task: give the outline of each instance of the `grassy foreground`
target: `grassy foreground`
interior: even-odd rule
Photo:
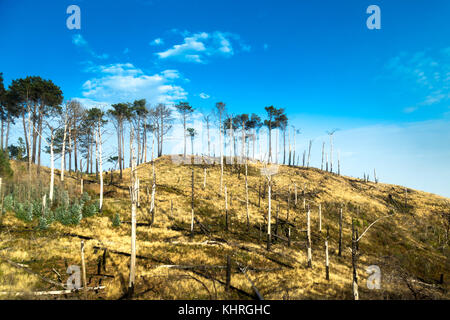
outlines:
[[[260,174],[261,163],[251,163],[248,171],[250,228],[247,228],[244,169],[225,165],[224,182],[227,187],[231,222],[229,232],[225,231],[225,202],[220,193],[220,165],[207,167],[207,188],[203,188],[203,166],[195,165],[195,235],[190,238],[191,204],[191,169],[189,165],[175,164],[169,155],[156,159],[156,191],[154,220],[149,212],[152,172],[150,162],[137,167],[140,184],[140,207],[137,214],[137,260],[136,299],[250,299],[255,295],[249,278],[265,299],[352,299],[351,222],[353,216],[360,234],[375,220],[388,214],[368,230],[359,243],[358,279],[361,299],[448,299],[450,268],[448,236],[450,204],[449,199],[425,192],[407,189],[405,202],[405,187],[371,182],[334,174],[313,168],[281,166],[273,179],[272,228],[274,233],[277,211],[279,219],[277,234],[286,238],[290,226],[291,244],[281,239],[274,241],[270,252],[266,250],[265,234],[268,200],[266,195],[259,200],[259,191],[267,193],[266,178]],[[34,296],[33,292],[62,289],[10,263],[16,263],[48,279],[64,284],[69,276],[66,272],[69,265],[81,265],[80,242],[84,239],[88,287],[105,286],[102,290],[88,292],[88,299],[117,299],[123,297],[128,284],[129,269],[131,204],[129,199],[130,169],[125,169],[121,182],[117,171],[113,173],[113,184],[110,174],[105,174],[105,195],[103,211],[92,217],[83,218],[78,226],[66,226],[56,221],[46,230],[36,229],[37,221],[26,223],[18,219],[13,212],[5,212],[0,220],[0,299],[83,299],[82,293]],[[311,208],[312,268],[307,268],[306,241],[306,213],[303,200]],[[378,265],[381,271],[381,290],[371,290],[366,287],[368,265]],[[57,170],[56,184],[69,191],[70,197],[80,197],[79,177],[69,173],[62,187]],[[29,181],[25,163],[13,162],[15,177],[12,183],[26,186]],[[98,198],[99,185],[95,175],[84,175],[84,189],[94,198]],[[50,181],[48,168],[42,168],[39,177],[33,172],[32,183],[45,190]],[[324,242],[329,227],[330,280],[325,280],[325,259]],[[339,209],[343,205],[343,255],[338,257]],[[232,266],[231,289],[227,292],[224,287],[227,257],[231,257]],[[322,206],[322,231],[319,232],[318,204]],[[117,212],[122,223],[115,228],[112,221]],[[298,190],[297,201],[295,205],[295,184]],[[245,275],[238,266],[245,268]]]

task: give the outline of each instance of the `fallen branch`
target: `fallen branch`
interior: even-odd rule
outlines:
[[[0,257],[0,259],[17,268],[19,268],[23,270],[28,273],[36,276],[43,281],[48,283],[65,289],[65,286],[62,284],[54,281],[50,279],[46,278],[26,267],[25,266],[7,259]]]
[[[78,289],[54,290],[55,291],[47,291],[27,292],[0,292],[0,295],[11,295],[15,296],[30,295],[34,295],[38,296],[43,295],[60,295],[74,293],[84,290],[84,288],[82,287]],[[86,290],[92,291],[92,290],[96,291],[97,290],[105,289],[107,287],[103,286],[100,286],[96,287],[86,287]]]

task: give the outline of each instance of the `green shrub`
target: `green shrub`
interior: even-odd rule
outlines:
[[[63,206],[60,206],[56,208],[54,212],[54,219],[64,225],[70,225],[72,220],[71,221],[71,217],[67,208]]]
[[[15,210],[17,218],[26,222],[31,222],[33,219],[33,205],[30,203],[26,204],[28,205],[21,203],[17,203]]]
[[[11,178],[13,175],[13,171],[11,168],[9,160],[7,153],[3,150],[0,150],[0,176],[7,178]]]
[[[69,209],[70,213],[70,216],[71,224],[76,225],[78,225],[81,221],[83,216],[82,215],[82,205],[78,204],[79,203],[75,203],[71,205]]]
[[[112,221],[112,223],[113,227],[117,227],[120,226],[121,222],[120,219],[120,215],[117,213],[116,213]]]
[[[8,194],[8,195],[4,197],[3,204],[5,212],[6,211],[13,211],[14,209],[14,198],[12,194]]]
[[[91,217],[95,215],[98,211],[98,207],[95,203],[91,203],[93,204],[85,205],[83,207],[83,217]]]
[[[91,200],[91,198],[87,192],[84,192],[81,197],[81,202],[85,204],[86,203]]]
[[[46,217],[44,216],[46,215],[40,215],[38,221],[39,221],[38,225],[38,229],[40,230],[44,230],[48,229],[49,225],[50,225]]]

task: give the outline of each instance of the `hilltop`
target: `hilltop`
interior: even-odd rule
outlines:
[[[174,163],[172,156],[164,156],[155,160],[156,183],[155,210],[153,214],[149,212],[152,183],[152,164],[147,163],[137,166],[140,185],[140,206],[137,213],[137,262],[136,299],[247,299],[255,297],[252,283],[265,299],[352,299],[351,223],[353,218],[360,234],[372,223],[381,217],[364,235],[359,242],[360,257],[357,261],[360,299],[448,299],[450,267],[448,242],[450,202],[448,198],[395,185],[371,182],[335,174],[315,168],[280,166],[272,182],[272,231],[276,233],[270,251],[266,251],[267,179],[261,175],[261,162],[250,163],[248,170],[249,202],[249,228],[247,222],[244,166],[226,164],[224,174],[230,219],[229,230],[225,232],[225,199],[220,193],[220,165],[206,166],[206,185],[204,189],[204,165],[194,165],[194,236],[190,235],[191,211],[191,166]],[[118,172],[104,174],[105,188],[103,212],[83,218],[78,225],[64,225],[55,220],[46,230],[38,229],[36,216],[31,223],[22,221],[10,210],[1,217],[0,243],[0,291],[32,292],[54,290],[54,286],[6,261],[17,263],[50,280],[66,282],[68,265],[80,265],[80,241],[84,239],[88,286],[106,286],[102,290],[88,292],[89,299],[121,299],[128,283],[131,207],[129,195],[130,171],[128,167],[120,181]],[[16,177],[3,188],[4,195],[15,187],[27,189],[26,163],[12,162]],[[64,187],[60,183],[57,169],[56,184],[59,190],[66,189],[71,198],[80,198],[80,176],[73,173],[67,175]],[[381,290],[371,290],[366,287],[367,276],[366,267],[376,264],[381,270]],[[40,176],[33,172],[34,190],[45,194],[49,179],[49,169],[42,166]],[[306,242],[306,211],[309,206],[311,214],[312,268],[307,267]],[[98,181],[95,175],[84,175],[84,188],[93,200],[98,198]],[[324,244],[327,228],[329,236],[330,281],[325,279],[325,257]],[[343,208],[343,255],[338,257],[339,210]],[[230,291],[225,291],[227,256],[230,257],[232,270]],[[52,295],[50,299],[77,298],[81,294]],[[322,230],[319,232],[319,203],[322,210]],[[121,221],[120,226],[112,226],[117,213]],[[28,294],[27,298],[50,298]],[[286,242],[290,229],[290,243]]]

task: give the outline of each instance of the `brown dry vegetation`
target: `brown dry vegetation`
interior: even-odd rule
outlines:
[[[136,299],[249,299],[254,294],[250,283],[237,267],[237,263],[247,267],[247,274],[265,299],[351,299],[351,218],[355,218],[360,233],[377,218],[391,214],[377,223],[364,235],[359,245],[361,255],[358,266],[360,299],[449,299],[448,287],[450,272],[448,240],[448,216],[450,208],[448,199],[429,193],[408,189],[406,207],[404,200],[404,187],[363,181],[358,179],[336,175],[313,168],[280,166],[279,173],[274,177],[273,224],[274,228],[276,209],[279,204],[279,217],[286,220],[288,190],[291,185],[291,206],[288,220],[294,225],[291,229],[292,243],[290,247],[282,240],[274,241],[271,252],[267,252],[264,231],[260,238],[259,225],[264,225],[267,213],[267,196],[261,200],[261,208],[258,207],[258,189],[264,190],[265,179],[260,173],[261,164],[253,163],[249,167],[250,230],[246,225],[244,170],[238,178],[237,168],[225,167],[224,182],[232,196],[230,232],[224,232],[224,198],[219,195],[220,165],[210,166],[207,170],[207,187],[203,190],[203,168],[195,165],[195,216],[209,231],[202,230],[196,223],[194,237],[190,238],[191,169],[186,165],[175,165],[167,155],[156,160],[157,187],[156,192],[156,211],[152,225],[146,188],[151,193],[151,163],[138,166],[141,190],[137,221],[142,224],[137,227],[137,260]],[[65,226],[55,221],[46,232],[36,230],[37,221],[27,224],[17,219],[13,212],[7,212],[0,220],[0,257],[22,264],[45,277],[58,282],[58,272],[64,283],[68,277],[66,270],[69,265],[80,265],[80,237],[85,239],[88,286],[105,285],[107,289],[88,293],[89,299],[117,299],[123,297],[128,281],[129,256],[120,253],[130,254],[130,203],[128,189],[131,171],[127,169],[121,182],[116,171],[111,186],[109,174],[105,174],[105,199],[103,212],[82,220],[78,226]],[[0,260],[0,292],[27,292],[58,289],[42,281],[37,277]],[[313,268],[308,270],[306,260],[306,215],[303,206],[303,188],[307,204],[311,205]],[[382,273],[381,290],[369,290],[366,286],[367,275],[365,268],[370,265],[379,265]],[[27,185],[28,179],[25,163],[13,162],[15,177],[11,183]],[[342,257],[338,257],[338,207],[344,205],[344,232]],[[325,280],[325,265],[324,241],[326,226],[330,233],[330,281]],[[66,177],[65,187],[73,197],[80,197],[79,178],[72,173]],[[235,288],[226,293],[224,286],[226,255],[231,255],[233,266],[231,286]],[[49,169],[43,168],[39,177],[33,173],[32,185],[36,188],[48,188]],[[85,176],[85,188],[93,197],[98,196],[98,186],[95,175]],[[61,296],[39,296],[25,295],[20,298],[59,299],[80,299],[83,294],[75,293]],[[108,248],[105,269],[98,274],[98,263],[105,251],[98,248]],[[323,207],[323,233],[318,232],[318,203]],[[163,267],[163,265],[188,265],[197,267],[185,270]],[[123,223],[118,227],[113,227],[112,218],[118,212]],[[298,204],[294,205],[294,182],[298,188]],[[15,298],[4,293],[0,298]],[[443,273],[444,284],[438,283]],[[59,170],[55,180],[59,185]],[[171,199],[173,203],[173,215],[170,209]],[[278,227],[279,234],[287,230]]]

